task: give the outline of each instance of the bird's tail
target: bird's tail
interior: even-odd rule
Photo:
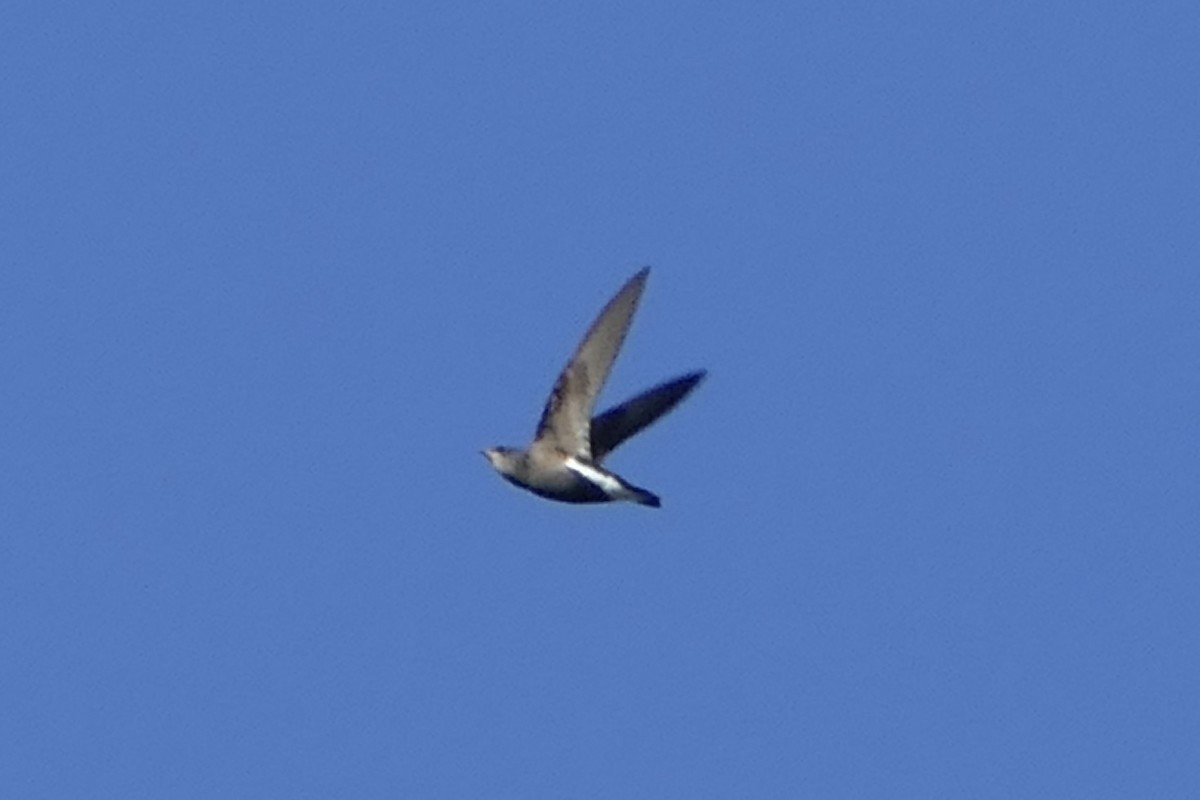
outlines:
[[[657,495],[647,490],[634,486],[628,486],[633,495],[632,500],[639,504],[655,508],[661,507],[661,500]]]

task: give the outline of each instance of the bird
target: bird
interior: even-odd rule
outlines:
[[[622,346],[646,284],[651,267],[644,267],[628,280],[600,312],[557,379],[543,409],[532,443],[526,449],[498,446],[481,451],[496,472],[511,483],[549,500],[578,504],[626,501],[654,508],[661,507],[661,497],[630,482],[601,465],[605,458],[624,442],[669,412],[695,389],[706,376],[707,370],[695,370],[666,381],[596,416],[592,416],[594,406]]]

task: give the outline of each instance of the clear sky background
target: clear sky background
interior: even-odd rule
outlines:
[[[0,35],[0,790],[3,798],[428,797],[1198,797],[1200,787],[1200,9],[1196,3],[1038,3],[474,4],[9,3]],[[527,442],[555,376],[600,306],[642,264],[654,265],[644,302],[603,400],[612,403],[689,368],[708,367],[710,378],[676,413],[616,453],[612,468],[663,496],[664,507],[553,505],[501,482],[478,450]]]

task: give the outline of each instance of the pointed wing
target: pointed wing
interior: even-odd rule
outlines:
[[[573,356],[558,378],[544,409],[536,431],[533,447],[561,449],[572,454],[591,457],[590,436],[591,415],[597,398],[607,379],[613,363],[623,343],[644,288],[649,271],[647,266],[633,276],[609,302],[590,327]]]
[[[593,461],[598,464],[611,451],[670,411],[690,393],[706,376],[706,371],[699,370],[676,378],[659,385],[603,413],[591,421],[591,444]]]

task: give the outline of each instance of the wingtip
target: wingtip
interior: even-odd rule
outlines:
[[[708,370],[701,368],[686,373],[669,382],[680,384],[685,387],[685,394],[689,393],[705,381],[708,375]]]

